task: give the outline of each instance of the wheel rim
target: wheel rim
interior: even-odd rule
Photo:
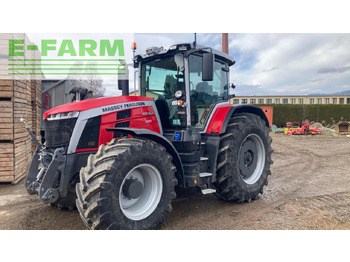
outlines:
[[[241,177],[246,184],[253,184],[257,182],[262,175],[265,164],[265,148],[262,139],[258,135],[254,134],[250,134],[245,138],[240,147],[239,152],[239,163],[240,173]]]
[[[161,175],[157,168],[151,165],[147,164],[141,164],[132,169],[126,176],[123,181],[120,190],[119,195],[119,199],[120,207],[125,216],[133,220],[141,220],[149,216],[156,208],[161,198],[163,187]]]

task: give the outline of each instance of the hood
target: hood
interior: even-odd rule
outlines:
[[[79,101],[66,104],[58,106],[47,111],[43,114],[43,119],[45,120],[48,116],[52,114],[56,114],[68,112],[78,111],[80,112],[104,106],[121,103],[139,101],[153,101],[153,98],[148,97],[136,96],[117,96],[115,97],[109,97],[97,98]]]

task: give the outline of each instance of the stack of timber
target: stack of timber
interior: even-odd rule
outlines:
[[[41,101],[41,80],[33,80],[30,76],[25,74],[21,75],[5,75],[1,69],[0,82],[0,182],[6,182],[17,183],[26,175],[35,147],[28,133],[19,119],[24,118],[29,126],[40,141],[40,123]],[[0,34],[0,42],[2,51],[10,39],[25,39],[25,44],[30,43],[25,34]],[[37,51],[32,53],[26,51],[24,56],[13,58],[20,59],[32,59],[38,56]],[[9,56],[6,60],[6,67],[9,67],[8,63],[14,63],[8,61]],[[1,59],[1,67],[4,67],[4,59]]]

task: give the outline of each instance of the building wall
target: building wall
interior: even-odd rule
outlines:
[[[239,96],[232,98],[231,102],[234,104],[350,104],[350,95],[327,95],[325,96]]]

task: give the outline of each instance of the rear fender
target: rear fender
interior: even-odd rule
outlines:
[[[124,135],[130,135],[136,137],[141,137],[152,140],[158,143],[163,146],[172,157],[173,159],[173,163],[174,163],[177,170],[177,175],[176,175],[180,186],[181,183],[183,187],[185,187],[184,172],[183,166],[180,157],[175,148],[166,138],[156,132],[145,129],[122,128],[108,128],[105,130],[112,132],[117,131],[123,134]]]
[[[231,118],[234,114],[241,113],[249,113],[258,115],[261,118],[265,121],[267,127],[269,127],[269,122],[265,114],[261,108],[257,106],[249,105],[239,105],[235,106],[228,106],[218,107],[213,114],[211,118],[207,128],[206,127],[205,133],[210,134],[222,134],[226,132],[227,126]]]

